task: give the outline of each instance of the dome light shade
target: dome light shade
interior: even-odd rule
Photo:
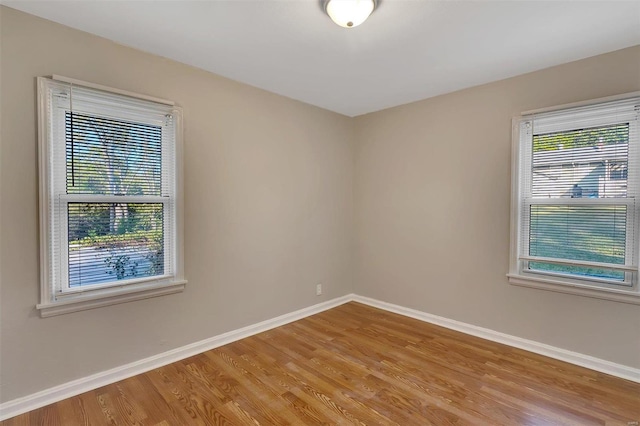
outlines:
[[[376,0],[325,0],[325,11],[336,24],[346,28],[353,28],[363,23],[375,9],[376,4]]]

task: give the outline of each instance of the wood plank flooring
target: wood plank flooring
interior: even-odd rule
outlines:
[[[347,304],[278,328],[77,396],[2,422],[2,426],[25,425],[264,425],[438,425],[461,424],[498,425],[633,425],[640,420],[640,385],[590,370],[355,303]]]

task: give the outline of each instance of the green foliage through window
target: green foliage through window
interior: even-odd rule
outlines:
[[[533,152],[550,151],[567,149],[591,147],[596,148],[600,146],[616,144],[624,144],[628,143],[629,135],[629,124],[626,123],[609,126],[583,129],[543,134],[534,134],[533,139]]]

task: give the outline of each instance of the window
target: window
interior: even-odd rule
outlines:
[[[639,132],[640,96],[634,94],[625,97],[524,115],[514,121],[514,151],[512,209],[512,248],[509,278],[511,283],[640,304],[638,277],[640,201],[640,137]]]
[[[182,277],[181,230],[180,226],[181,200],[179,177],[181,111],[171,103],[60,77],[38,78],[42,280],[40,308],[42,317],[181,291],[186,283]]]

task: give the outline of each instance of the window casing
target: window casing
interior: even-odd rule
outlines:
[[[185,284],[182,270],[181,173],[181,110],[170,102],[55,76],[51,78],[38,78],[38,97],[41,230],[41,300],[38,306],[43,317],[181,291]]]
[[[514,121],[512,181],[511,254],[509,280],[513,284],[640,304],[638,277],[640,201],[640,136],[639,132],[640,96],[636,93],[577,105],[560,107],[517,117]]]

